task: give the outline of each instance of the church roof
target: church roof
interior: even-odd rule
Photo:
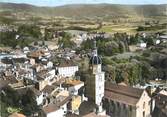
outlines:
[[[101,59],[98,55],[97,53],[96,40],[94,40],[94,47],[92,56],[91,56],[89,64],[95,65],[100,64],[102,64],[102,60]]]
[[[100,57],[98,56],[92,56],[90,59],[90,63],[88,63],[93,65],[94,63],[94,65],[101,64],[102,64],[102,61]]]
[[[105,86],[105,93],[104,98],[105,98],[118,102],[129,105],[134,106],[136,106],[137,103],[141,97],[144,91],[144,89],[140,89],[127,86],[119,85],[110,83],[106,83]]]

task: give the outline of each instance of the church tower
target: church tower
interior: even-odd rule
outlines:
[[[102,61],[100,57],[99,57],[97,52],[96,41],[94,41],[94,46],[91,58],[90,59],[89,65],[90,71],[90,75],[91,77],[86,79],[86,95],[88,98],[89,99],[94,101],[98,108],[98,111],[102,110],[102,99],[104,95],[104,81],[105,83],[104,71],[103,73],[101,67]]]

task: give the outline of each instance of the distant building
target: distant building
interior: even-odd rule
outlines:
[[[147,47],[147,43],[146,43],[142,41],[136,45],[141,48],[146,48]]]
[[[161,42],[158,38],[155,42],[156,45],[160,44]]]
[[[159,36],[159,39],[164,43],[166,43],[167,41],[167,35],[161,35],[163,36]]]
[[[104,108],[106,109],[106,113],[111,116],[116,117],[151,117],[151,99],[146,91],[142,89],[139,89],[127,86],[119,85],[110,83],[106,83],[105,87],[104,102]]]

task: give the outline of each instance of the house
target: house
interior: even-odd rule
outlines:
[[[160,44],[161,42],[158,38],[155,42],[156,45]]]
[[[43,58],[43,57],[46,58],[50,58],[51,56],[51,54],[48,49],[40,49],[32,52],[30,52],[26,55],[30,58],[33,58],[37,61]]]
[[[79,108],[82,102],[81,96],[77,95],[75,96],[73,96],[71,101],[69,102],[68,107],[70,112],[73,113],[77,114],[78,116],[79,112]]]
[[[42,108],[42,112],[43,111],[40,116],[43,117],[64,117],[65,114],[66,116],[67,112],[67,105],[70,100],[71,100],[71,96],[69,96],[59,95],[54,101],[48,104]]]
[[[53,70],[43,70],[37,73],[36,78],[37,83],[36,86],[37,89],[42,90],[45,86],[50,85],[51,85],[55,78],[55,69],[51,69]]]
[[[49,61],[46,59],[42,59],[41,62],[44,66],[46,70],[47,69],[51,69],[53,66],[53,62]]]
[[[167,35],[162,35],[158,37],[160,38],[159,39],[164,43],[166,43],[167,41]]]
[[[55,69],[50,69],[52,70],[43,70],[37,73],[37,77],[40,79],[48,80],[48,81],[52,80],[55,76]]]
[[[68,60],[65,60],[61,62],[56,68],[58,72],[58,75],[64,77],[70,77],[75,76],[76,71],[78,71],[78,66],[73,64],[73,62]]]
[[[146,48],[147,47],[147,43],[146,43],[142,41],[136,45],[141,48]]]
[[[23,49],[23,53],[27,54],[27,53],[31,52],[30,51],[28,47],[24,47]]]
[[[62,85],[62,87],[68,90],[71,94],[78,95],[78,93],[79,89],[83,87],[84,86],[84,82],[80,81],[81,80],[70,79],[66,79],[66,80]]]
[[[151,99],[147,93],[144,89],[140,89],[127,86],[119,85],[110,83],[106,83],[105,86],[104,102],[105,110],[106,108],[106,113],[111,116],[122,117],[150,117],[151,115]]]
[[[46,85],[42,91],[46,97],[47,96],[52,95],[54,92],[58,90],[58,87],[56,87],[52,85],[47,85],[47,87]]]

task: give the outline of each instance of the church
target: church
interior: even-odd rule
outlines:
[[[94,101],[94,102],[96,105],[96,111],[98,114],[103,113],[102,104],[102,100],[104,96],[104,88],[105,78],[105,74],[102,70],[101,67],[102,61],[100,57],[99,58],[96,45],[96,41],[94,41],[94,47],[91,58],[90,57],[89,68],[90,71],[89,71],[91,75],[91,77],[86,79],[86,88],[85,86],[86,92],[86,97],[88,97],[88,100]]]

